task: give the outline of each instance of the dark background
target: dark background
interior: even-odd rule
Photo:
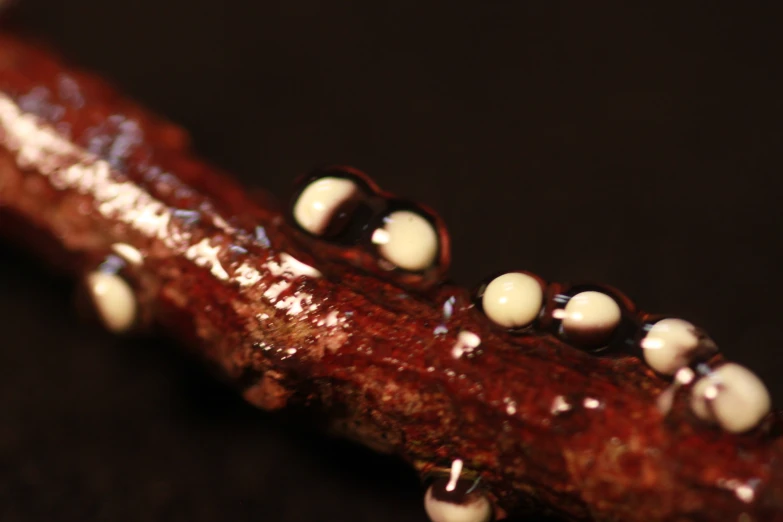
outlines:
[[[73,61],[108,76],[130,94],[191,130],[197,150],[247,182],[282,194],[296,175],[324,162],[351,163],[369,172],[383,187],[434,206],[449,224],[454,244],[454,277],[467,286],[498,268],[528,268],[551,280],[599,281],[618,286],[647,310],[677,313],[707,328],[730,357],[757,370],[783,405],[783,299],[783,223],[777,191],[782,133],[780,18],[777,13],[711,6],[591,6],[586,2],[436,7],[402,2],[384,6],[373,2],[142,0],[136,2],[23,0],[14,22],[47,39]],[[123,341],[79,322],[70,306],[71,285],[44,274],[22,254],[0,246],[0,311],[4,336],[0,346],[0,516],[1,520],[212,521],[425,521],[416,477],[397,461],[315,435],[292,422],[252,410],[163,340]]]

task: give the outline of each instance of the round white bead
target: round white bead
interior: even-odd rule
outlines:
[[[699,347],[700,341],[694,325],[682,319],[667,318],[654,323],[641,342],[645,362],[654,370],[665,375],[673,375],[681,368],[689,364],[691,354]]]
[[[716,422],[725,430],[734,433],[742,433],[754,428],[767,415],[771,408],[771,399],[768,391],[762,381],[751,371],[744,367],[734,363],[727,363],[717,368],[713,373],[698,380],[692,389],[691,406],[692,410],[700,419]]]
[[[384,225],[373,232],[372,240],[378,247],[379,252],[387,261],[400,268],[411,271],[419,271],[429,268],[435,261],[438,252],[439,242],[438,235],[432,224],[421,215],[412,211],[402,210],[393,212],[384,219]]]
[[[615,300],[606,294],[598,291],[584,291],[573,296],[567,303],[561,315],[563,330],[567,337],[588,344],[599,344],[607,341],[619,324],[622,316],[621,309]]]
[[[325,232],[335,213],[344,203],[354,197],[359,189],[355,182],[345,178],[329,177],[323,177],[311,183],[302,191],[293,208],[293,217],[299,225],[308,232],[317,236],[321,235]]]
[[[135,323],[137,306],[135,294],[129,284],[119,275],[102,272],[93,272],[86,277],[86,286],[100,318],[105,327],[112,332],[119,333],[128,331]]]
[[[492,280],[487,286],[482,297],[482,307],[487,317],[492,321],[500,326],[507,328],[518,328],[526,326],[533,322],[538,317],[543,301],[543,290],[538,280],[527,274],[511,272],[500,276]]]
[[[469,499],[468,503],[462,503],[458,504],[438,499],[434,497],[431,486],[427,491],[425,497],[425,510],[427,514],[432,522],[488,522],[491,518],[492,511],[490,503],[484,495],[477,495]]]

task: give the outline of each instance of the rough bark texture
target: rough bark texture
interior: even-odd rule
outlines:
[[[600,357],[583,353],[544,331],[515,337],[494,328],[472,304],[469,292],[444,284],[425,292],[406,291],[390,279],[352,269],[334,260],[333,251],[296,233],[276,210],[256,203],[224,174],[191,156],[185,133],[119,96],[94,76],[71,70],[38,49],[7,36],[0,36],[0,231],[39,251],[45,260],[78,276],[95,268],[118,242],[131,245],[143,253],[143,263],[127,265],[124,273],[137,291],[144,320],[160,325],[234,382],[246,399],[262,409],[302,408],[323,419],[329,427],[376,449],[400,455],[426,475],[448,467],[453,458],[463,459],[469,476],[479,476],[502,513],[549,512],[574,520],[619,521],[783,521],[783,442],[777,437],[778,417],[748,435],[731,435],[697,421],[689,412],[683,392],[666,418],[656,408],[656,397],[668,384],[631,356]],[[480,346],[454,354],[462,330],[479,336]],[[453,313],[444,315],[444,302],[454,300]]]

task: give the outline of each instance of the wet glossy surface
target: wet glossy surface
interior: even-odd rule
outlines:
[[[568,377],[576,379],[576,382],[562,385],[562,394],[557,394],[552,398],[551,405],[547,403],[547,411],[553,410],[557,412],[573,412],[577,415],[566,422],[572,428],[579,424],[579,418],[583,419],[592,412],[603,415],[607,415],[604,410],[612,411],[612,407],[618,407],[625,400],[631,401],[633,397],[628,397],[612,398],[606,401],[600,397],[604,394],[599,390],[592,390],[597,393],[582,396],[572,397],[565,399],[562,398],[567,396],[569,390],[581,390],[580,394],[590,389],[590,385],[583,382],[578,378],[578,373],[568,366],[562,370]],[[535,424],[531,418],[546,419],[546,416],[541,416],[535,410],[531,411],[529,402],[532,398],[534,403],[539,399],[536,397],[529,397],[525,402],[519,399],[526,394],[526,388],[518,388],[515,386],[500,392],[493,390],[486,394],[490,397],[502,398],[501,402],[502,406],[498,404],[503,410],[505,415],[509,415],[517,422],[521,422],[522,425],[532,424],[529,429],[529,433],[535,433],[535,429],[530,430]],[[227,278],[236,277],[238,282],[245,280],[229,274],[229,269],[224,266],[225,262],[220,259],[220,250],[215,251],[218,246],[209,242],[204,243],[203,239],[198,242],[191,245],[186,251],[194,248],[193,252],[185,258],[206,270],[208,274],[220,281],[225,281]],[[489,332],[485,333],[481,332],[481,326],[477,335],[483,340],[482,344],[483,348],[477,355],[479,361],[486,361],[482,365],[485,369],[493,367],[495,362],[504,357],[508,357],[512,359],[517,356],[510,355],[512,352],[499,349],[497,354],[486,350],[487,346],[502,346],[503,341],[500,337]],[[400,347],[407,349],[407,353],[396,349],[386,348],[386,350],[391,350],[391,353],[383,353],[385,350],[372,347],[373,352],[383,352],[379,355],[389,358],[385,360],[392,366],[405,369],[412,369],[419,366],[416,364],[410,364],[410,358],[416,356],[405,355],[409,353],[416,353],[416,351],[411,349],[411,345]],[[547,345],[548,341],[542,341],[538,347],[529,346],[530,352],[526,353],[525,357],[533,356],[534,359],[537,353],[540,355],[546,355],[558,360],[562,357],[565,361],[570,357],[574,357],[573,352],[569,351],[557,344]],[[443,374],[445,382],[449,382],[452,378],[468,374],[457,373],[457,369],[450,364],[440,368],[432,366],[440,377]],[[580,370],[593,367],[599,373],[604,373],[600,370],[606,367],[607,363],[589,362],[592,360],[585,358],[580,358],[576,356],[580,362]],[[470,322],[466,315],[466,311],[458,305],[451,315],[451,320],[458,324],[461,322]],[[301,306],[301,301],[297,301],[298,297],[310,295],[306,288],[304,288],[293,294],[294,302],[298,302],[302,309],[297,315],[300,317],[306,317],[305,308]],[[491,386],[495,383],[490,382],[482,378],[476,378],[477,373],[474,373],[472,378],[468,380],[474,386]],[[531,470],[526,474],[530,480],[534,480],[538,473],[542,474],[538,476],[544,476],[551,471],[539,471]],[[266,270],[280,270],[280,268],[271,268],[282,266],[283,260],[278,261],[273,261],[274,264],[265,266],[259,265]],[[418,308],[422,316],[430,313],[424,312],[425,308],[413,299],[411,306],[414,310]],[[449,343],[455,342],[454,336],[456,332],[451,332],[448,336],[444,336]],[[293,348],[288,348],[282,351],[285,355],[280,356],[281,360],[294,355],[287,352]],[[542,396],[543,402],[547,402],[549,391],[543,391]],[[639,371],[637,366],[630,365],[628,369],[631,373],[635,371]],[[286,314],[295,305],[291,304],[290,306],[286,305],[284,312]],[[519,404],[525,404],[527,409],[522,411],[516,406]],[[272,352],[279,353],[281,347],[269,348]],[[369,352],[368,347],[357,346],[365,352]],[[542,428],[547,426],[551,423],[542,421]],[[556,391],[561,386],[558,384],[552,386]],[[254,278],[257,274],[251,273],[250,281]],[[273,299],[278,299],[279,294],[270,299],[271,304]],[[510,438],[508,443],[513,444],[514,438]],[[542,449],[544,454],[547,454],[545,445]],[[183,221],[181,222],[188,226],[194,226]],[[435,302],[440,305],[441,300],[436,299]],[[468,416],[470,412],[464,412],[461,414]],[[274,301],[275,307],[281,301]],[[274,226],[270,225],[270,230],[274,230]],[[240,277],[246,277],[243,272]],[[322,319],[327,322],[328,317]],[[624,378],[621,373],[619,379]],[[257,270],[260,276],[262,271]],[[440,362],[436,357],[435,362]],[[439,346],[437,343],[431,346]],[[454,373],[454,376],[450,375],[450,372]],[[466,389],[471,390],[470,385]],[[271,288],[274,283],[268,286]],[[743,496],[747,499],[747,494]],[[349,280],[348,285],[352,284]],[[286,273],[284,269],[282,273]],[[264,284],[268,284],[265,280]],[[420,361],[412,361],[417,363]],[[408,366],[404,365],[408,362]],[[561,418],[558,414],[557,418]],[[136,223],[132,221],[131,224]]]

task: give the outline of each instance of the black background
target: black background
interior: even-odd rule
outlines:
[[[24,1],[14,22],[47,39],[73,61],[108,76],[125,91],[191,130],[197,150],[250,184],[284,194],[294,176],[324,162],[351,163],[369,172],[383,187],[431,205],[443,216],[453,234],[454,277],[466,286],[497,269],[528,268],[551,280],[600,281],[623,289],[645,309],[677,313],[707,328],[730,357],[757,370],[782,404],[783,317],[783,222],[777,188],[782,132],[780,17],[774,12],[711,6],[599,6],[586,2],[459,6],[372,2],[143,0],[130,3],[101,0]],[[0,347],[0,516],[1,520],[214,521],[425,521],[416,477],[398,462],[315,435],[294,423],[252,410],[163,340],[121,341],[78,321],[70,306],[71,285],[44,274],[22,254],[0,246],[0,314],[4,335]]]

